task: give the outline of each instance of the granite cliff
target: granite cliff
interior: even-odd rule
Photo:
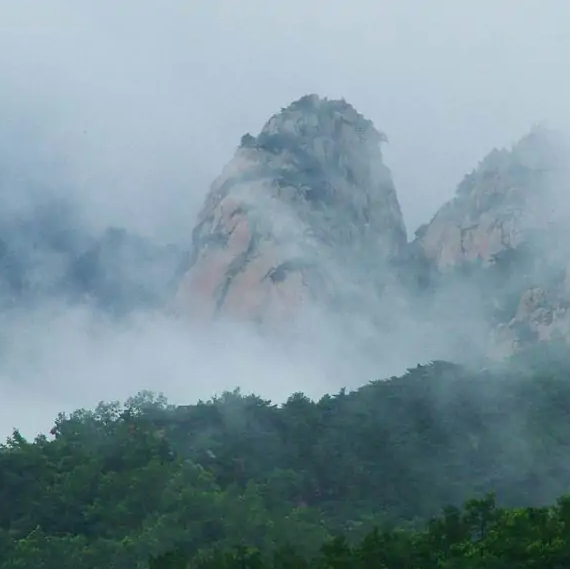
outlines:
[[[439,210],[431,221],[416,231],[416,241],[426,258],[442,269],[478,259],[487,265],[497,254],[519,247],[529,239],[534,232],[546,230],[552,219],[548,208],[554,205],[551,196],[560,164],[560,144],[555,133],[542,128],[535,128],[510,149],[495,149],[486,156],[477,167],[462,180],[456,189],[456,196]]]
[[[401,256],[407,244],[405,227],[389,169],[384,165],[380,147],[386,137],[346,102],[322,99],[314,94],[302,98],[269,119],[257,136],[245,135],[233,158],[212,185],[194,231],[191,256],[180,289],[181,302],[193,314],[208,318],[220,316],[272,325],[282,319],[301,314],[309,305],[341,309],[354,305],[354,295],[373,294],[391,283],[390,263]]]
[[[502,358],[533,342],[562,336],[570,340],[570,272],[570,256],[564,251],[567,218],[556,204],[563,199],[565,154],[559,134],[542,127],[536,127],[509,149],[494,149],[458,185],[455,197],[442,206],[430,222],[419,228],[409,244],[396,192],[380,148],[386,137],[348,103],[308,95],[271,117],[256,137],[246,133],[232,159],[212,185],[194,228],[192,246],[178,293],[178,302],[191,317],[209,320],[222,317],[266,325],[280,324],[317,306],[336,313],[366,315],[368,321],[389,331],[396,313],[409,323],[415,319],[437,335],[451,318],[454,336],[485,335],[485,353]],[[471,325],[469,313],[484,321],[488,334]],[[459,282],[468,295],[457,294]],[[473,305],[471,313],[464,311],[468,303]]]
[[[481,354],[501,358],[544,341],[570,344],[570,272],[567,150],[559,133],[537,126],[510,148],[492,150],[457,186],[455,194],[409,242],[391,174],[382,157],[384,134],[347,102],[306,95],[271,117],[256,136],[244,135],[234,154],[210,188],[196,220],[188,250],[154,243],[119,228],[109,228],[99,236],[86,231],[78,208],[36,191],[27,208],[12,210],[7,189],[0,196],[0,304],[4,310],[54,298],[93,305],[119,315],[142,309],[173,308],[200,323],[227,320],[249,323],[266,331],[306,331],[302,341],[330,333],[337,344],[326,344],[325,354],[352,344],[344,359],[356,358],[353,346],[362,346],[379,361],[395,355],[403,360],[462,359],[467,354]],[[0,177],[0,188],[9,183]]]
[[[570,254],[567,248],[569,212],[566,208],[567,191],[566,150],[559,133],[537,126],[509,149],[494,149],[458,185],[455,197],[441,208],[429,223],[419,229],[411,246],[438,276],[440,285],[448,278],[461,274],[477,292],[491,328],[488,353],[497,357],[503,357],[538,341],[546,341],[562,336],[570,341],[570,315],[568,311],[568,265]]]

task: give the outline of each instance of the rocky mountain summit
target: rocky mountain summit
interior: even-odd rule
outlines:
[[[502,358],[542,342],[570,344],[570,210],[568,198],[567,150],[559,133],[537,126],[510,148],[493,150],[458,184],[455,194],[409,241],[392,176],[382,157],[385,135],[347,102],[306,95],[271,117],[256,136],[245,134],[229,162],[211,186],[196,221],[188,248],[157,243],[112,226],[99,234],[92,233],[82,221],[80,207],[50,198],[48,192],[33,190],[28,206],[15,208],[9,179],[0,175],[0,275],[0,306],[4,309],[26,309],[49,300],[85,303],[120,317],[141,310],[173,309],[199,324],[228,320],[246,323],[266,333],[292,334],[305,346],[316,338],[320,352],[350,362],[372,353],[371,373],[391,358],[398,364],[435,359],[461,360],[468,356]]]
[[[565,207],[568,178],[566,168],[566,150],[559,133],[537,126],[510,149],[494,149],[458,185],[455,197],[441,208],[429,223],[419,229],[411,246],[440,276],[461,274],[478,293],[491,327],[489,353],[500,357],[537,341],[551,340],[560,334],[570,339],[570,316],[567,312],[568,296],[568,265],[570,253],[567,249],[569,212]]]
[[[389,169],[384,165],[380,148],[385,136],[345,101],[332,101],[309,94],[270,118],[257,136],[245,135],[233,158],[212,185],[194,231],[191,259],[180,289],[181,300],[192,312],[210,318],[219,315],[266,324],[304,312],[309,306],[348,306],[355,295],[374,294],[389,282],[388,264],[402,255],[407,245],[404,222]]]
[[[234,156],[211,186],[194,230],[191,251],[179,289],[178,301],[191,316],[209,319],[224,317],[265,325],[279,323],[318,307],[344,314],[366,316],[368,322],[388,330],[399,317],[415,328],[427,327],[427,336],[436,336],[444,327],[455,337],[485,336],[484,352],[501,358],[536,340],[548,340],[559,334],[570,339],[568,254],[564,251],[566,218],[558,205],[565,189],[565,150],[557,133],[538,126],[509,149],[494,149],[459,184],[455,195],[408,243],[403,218],[389,170],[382,160],[381,145],[387,138],[348,103],[307,95],[271,117],[256,137],[246,133]]]
[[[431,221],[416,231],[416,241],[426,257],[441,269],[478,259],[488,264],[497,254],[520,246],[530,238],[532,232],[545,230],[553,218],[548,208],[553,205],[552,189],[560,166],[560,143],[554,133],[542,128],[536,128],[516,143],[512,149],[495,149],[484,158],[476,169],[466,176],[457,187],[456,196],[439,210]]]

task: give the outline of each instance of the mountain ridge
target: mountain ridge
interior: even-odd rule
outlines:
[[[0,219],[1,302],[7,307],[53,297],[91,304],[119,315],[139,310],[166,308],[203,326],[219,318],[249,324],[262,333],[296,337],[301,342],[316,338],[331,351],[342,350],[350,342],[359,349],[345,351],[348,358],[360,358],[360,346],[377,360],[401,352],[423,360],[463,358],[469,353],[501,359],[536,342],[570,340],[570,256],[565,250],[567,212],[563,202],[567,185],[566,148],[558,132],[539,125],[509,148],[491,150],[459,183],[453,196],[409,240],[393,177],[381,151],[387,136],[349,103],[310,94],[298,99],[269,118],[256,136],[244,134],[232,157],[212,184],[199,212],[187,247],[159,245],[116,227],[96,236],[83,229],[79,208],[53,200],[34,204],[23,216],[7,207]]]
[[[549,222],[547,207],[555,202],[545,197],[562,171],[560,134],[539,124],[510,148],[494,149],[458,184],[454,198],[443,204],[430,221],[416,230],[414,238],[407,240],[405,224],[389,168],[384,163],[380,145],[388,138],[345,100],[332,101],[313,94],[301,98],[270,118],[256,137],[245,134],[237,151],[210,189],[193,235],[192,253],[195,263],[186,271],[179,299],[183,305],[193,298],[202,306],[218,287],[228,290],[233,286],[227,272],[240,264],[239,253],[227,247],[237,229],[245,235],[240,220],[228,228],[225,236],[214,229],[206,238],[221,245],[213,254],[204,244],[202,230],[212,216],[222,219],[223,202],[233,200],[231,213],[248,208],[244,194],[256,188],[256,207],[267,223],[266,236],[279,231],[273,220],[283,215],[297,249],[280,263],[271,264],[276,255],[257,243],[249,253],[258,265],[257,275],[243,270],[228,310],[222,310],[223,302],[210,311],[210,317],[227,316],[260,323],[280,299],[261,303],[279,287],[265,284],[268,275],[285,275],[287,269],[298,263],[300,279],[289,282],[288,296],[299,299],[309,291],[309,302],[320,302],[343,317],[366,314],[374,324],[394,318],[394,306],[400,307],[402,318],[412,319],[419,292],[423,304],[437,306],[426,290],[439,289],[441,297],[461,280],[463,288],[469,288],[469,297],[489,322],[491,339],[482,351],[503,358],[529,342],[529,334],[516,324],[516,313],[544,296],[541,279],[520,274],[534,245],[533,264],[545,251],[536,246],[536,234],[545,233]],[[298,254],[314,235],[329,237],[315,243],[318,254]],[[281,315],[302,312],[303,302],[285,302]],[[318,275],[319,293],[305,283],[308,274]],[[436,307],[428,324],[442,328]],[[527,288],[516,290],[512,280],[515,272]],[[536,333],[537,319],[530,315],[525,325]],[[378,185],[369,188],[369,172],[376,172]],[[358,240],[359,229],[373,236],[369,241]],[[261,165],[264,175],[252,174],[251,164]],[[209,278],[209,290],[200,289],[200,278]],[[271,206],[262,203],[269,193],[276,202]],[[562,302],[559,295],[553,302],[552,312]],[[232,191],[231,185],[240,182],[241,191]],[[198,258],[213,272],[199,268]],[[504,306],[509,303],[519,307],[514,312]],[[550,339],[550,333],[542,333],[541,339]],[[500,289],[508,284],[510,295]],[[464,311],[458,300],[456,312]],[[265,175],[262,186],[254,186]],[[460,331],[467,342],[468,332]],[[476,271],[476,279],[466,276]],[[379,209],[371,207],[375,199]]]

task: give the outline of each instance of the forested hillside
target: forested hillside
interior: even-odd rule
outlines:
[[[373,382],[353,392],[342,391],[313,402],[298,392],[281,406],[237,391],[191,406],[171,406],[162,398],[144,392],[123,404],[112,403],[58,417],[50,434],[28,442],[16,430],[0,451],[0,568],[144,568],[151,557],[178,550],[194,560],[242,546],[260,550],[248,563],[218,558],[208,561],[210,567],[263,566],[281,549],[279,567],[301,567],[304,563],[287,560],[282,548],[290,546],[306,560],[327,553],[338,558],[319,567],[507,567],[482,560],[495,557],[517,561],[551,555],[551,569],[568,546],[568,500],[544,510],[570,489],[570,387],[567,362],[550,358],[550,371],[521,358],[503,370],[469,370],[443,361],[417,367],[399,378]],[[426,522],[447,506],[459,506],[471,499],[462,514],[452,508],[425,528]],[[537,507],[529,510],[497,510],[488,493],[495,493],[498,508]],[[444,560],[473,557],[471,565]],[[376,552],[375,562],[364,561],[365,552]],[[546,567],[539,564],[512,564],[508,567]],[[168,567],[164,558],[157,567]]]
[[[570,125],[569,106],[570,2],[348,2],[300,1],[44,2],[0,2],[0,569],[570,569]]]

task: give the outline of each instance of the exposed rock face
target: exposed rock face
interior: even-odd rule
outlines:
[[[430,222],[418,230],[413,246],[439,273],[449,273],[471,267],[471,287],[478,290],[491,328],[488,354],[502,358],[531,343],[553,339],[553,334],[561,334],[570,339],[569,291],[564,271],[568,263],[567,238],[568,211],[564,211],[565,179],[564,148],[557,134],[538,127],[508,150],[494,150],[459,184],[455,198],[443,206]]]
[[[349,337],[360,326],[360,337],[378,345],[380,328],[388,332],[390,350],[452,359],[464,351],[503,357],[534,342],[560,337],[570,340],[570,257],[564,244],[568,242],[570,212],[559,207],[565,200],[563,148],[557,133],[536,127],[509,150],[493,150],[458,186],[456,194],[407,244],[404,223],[388,167],[383,164],[380,145],[386,138],[345,101],[333,101],[307,95],[271,118],[256,137],[246,134],[234,156],[210,190],[194,230],[192,249],[179,289],[179,304],[193,315],[213,320],[220,316],[273,327],[321,306],[330,313],[353,316],[353,321],[342,320],[343,337]]]
[[[530,281],[531,285],[520,294],[514,315],[506,322],[500,324],[492,338],[493,349],[493,355],[500,357],[506,354],[511,354],[521,349],[540,342],[562,341],[570,344],[570,294],[568,288],[568,272],[559,265],[553,267],[548,273],[540,275]]]
[[[184,306],[208,319],[221,315],[262,323],[280,321],[300,312],[307,301],[329,303],[350,299],[352,289],[383,286],[389,279],[388,263],[400,256],[406,246],[406,232],[389,169],[383,164],[380,145],[386,138],[349,104],[308,95],[269,119],[258,136],[245,135],[234,157],[212,185],[194,231],[189,266],[181,284],[179,296]]]
[[[416,242],[426,256],[440,269],[456,266],[466,261],[480,260],[486,263],[500,252],[517,247],[526,241],[529,232],[545,229],[549,221],[549,213],[543,206],[552,204],[551,200],[543,201],[546,193],[550,191],[559,163],[559,145],[554,133],[538,128],[519,141],[511,150],[494,150],[482,160],[478,168],[465,177],[458,187],[456,197],[442,207],[428,225],[418,229]]]
[[[4,191],[0,203],[0,308],[32,307],[44,301],[87,303],[119,316],[138,311],[166,308],[210,321],[222,317],[293,333],[293,348],[304,352],[321,352],[336,370],[346,360],[350,376],[354,360],[376,373],[379,363],[401,365],[432,359],[478,360],[486,354],[501,358],[523,348],[554,340],[570,345],[570,207],[566,150],[557,134],[542,128],[534,129],[509,150],[494,150],[458,185],[456,195],[408,243],[397,196],[380,148],[385,137],[349,104],[307,95],[272,117],[257,136],[245,135],[234,155],[210,188],[194,229],[191,250],[184,256],[179,248],[159,245],[119,229],[108,228],[103,235],[91,235],[76,206],[32,192],[22,204]]]

